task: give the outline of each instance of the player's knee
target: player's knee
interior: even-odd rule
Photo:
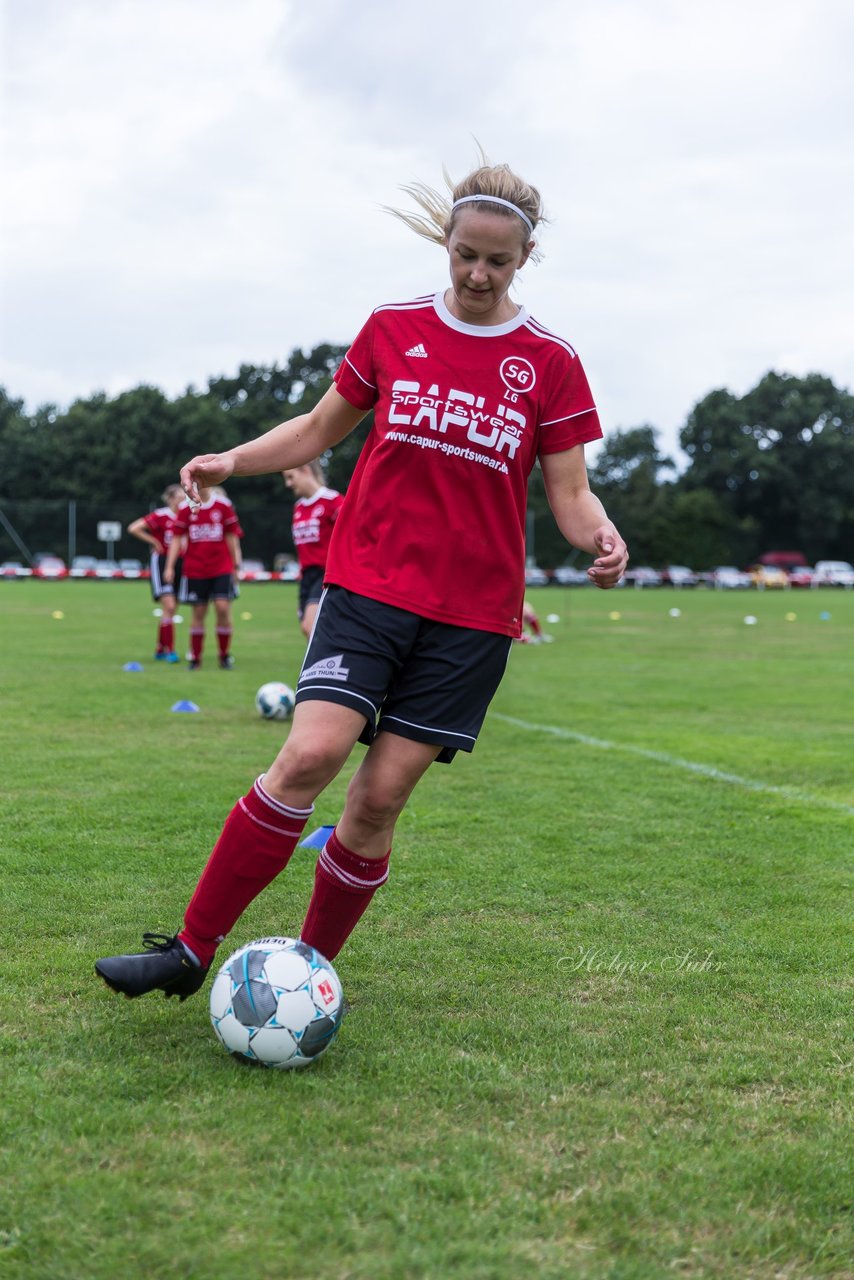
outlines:
[[[352,779],[347,791],[347,811],[351,818],[365,828],[380,830],[384,829],[395,822],[408,799],[409,789],[386,781],[381,784],[377,781],[360,778],[358,771]]]
[[[265,786],[276,796],[285,797],[295,790],[306,791],[319,791],[334,777],[341,765],[340,754],[335,744],[326,744],[309,738],[301,743],[289,741],[268,771]]]

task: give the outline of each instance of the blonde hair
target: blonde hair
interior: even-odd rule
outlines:
[[[289,470],[299,471],[300,470],[309,470],[314,478],[319,484],[324,485],[326,478],[326,466],[330,451],[325,452],[307,463],[302,464],[298,467],[285,469],[282,473],[284,477]]]
[[[168,503],[176,494],[180,494],[183,498],[184,492],[179,484],[169,484],[161,495],[161,501]]]
[[[534,228],[545,220],[539,191],[516,174],[505,164],[491,165],[480,147],[481,164],[458,183],[454,183],[443,165],[443,175],[450,198],[421,182],[402,185],[400,189],[410,196],[424,213],[419,214],[384,206],[386,210],[422,237],[443,246],[451,234],[458,212],[452,204],[465,197],[478,197],[489,211],[517,220],[520,224],[524,244],[529,243],[530,235],[524,221],[504,204],[490,202],[490,197],[496,197],[517,207],[530,221]],[[541,260],[541,252],[535,246],[530,256],[533,261]]]

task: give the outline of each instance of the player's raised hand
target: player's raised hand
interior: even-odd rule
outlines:
[[[594,560],[593,564],[588,570],[588,577],[598,588],[607,589],[616,586],[625,571],[628,561],[628,553],[626,545],[613,525],[608,524],[602,526],[594,532],[593,538],[595,545],[601,554]]]
[[[232,475],[234,464],[230,456],[226,454],[209,454],[196,456],[181,468],[180,483],[189,500],[194,503],[200,503],[199,488],[206,488],[222,483]]]

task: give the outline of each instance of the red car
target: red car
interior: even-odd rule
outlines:
[[[33,576],[46,579],[54,579],[65,578],[68,574],[68,570],[64,561],[60,557],[49,555],[43,555],[36,558],[33,569]]]
[[[814,575],[814,570],[806,566],[798,566],[791,568],[788,575],[790,587],[799,587],[808,588],[813,585]]]

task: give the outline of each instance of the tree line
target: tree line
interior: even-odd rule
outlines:
[[[802,551],[807,559],[854,558],[854,396],[817,372],[800,377],[770,371],[741,398],[722,388],[708,393],[689,414],[678,439],[688,461],[681,472],[659,449],[656,427],[646,424],[610,432],[590,469],[591,484],[630,544],[634,564],[684,563],[701,570],[720,563],[747,564],[767,549]],[[188,457],[211,448],[226,449],[312,407],[326,390],[346,348],[322,343],[307,354],[296,348],[284,365],[242,365],[233,377],[212,377],[203,389],[191,388],[171,399],[156,387],[143,385],[109,398],[102,392],[74,402],[66,411],[47,404],[30,414],[0,386],[0,559],[18,555],[9,525],[31,550],[64,550],[70,501],[80,509],[76,551],[99,555],[95,523],[108,518],[126,523],[159,504],[159,495]],[[278,476],[233,479],[227,486],[246,531],[245,554],[267,561],[289,548],[292,498]],[[573,558],[550,516],[538,467],[530,480],[529,542],[539,564],[548,568]],[[345,491],[370,426],[370,416],[329,458],[328,484]],[[123,554],[138,553],[125,544]]]

